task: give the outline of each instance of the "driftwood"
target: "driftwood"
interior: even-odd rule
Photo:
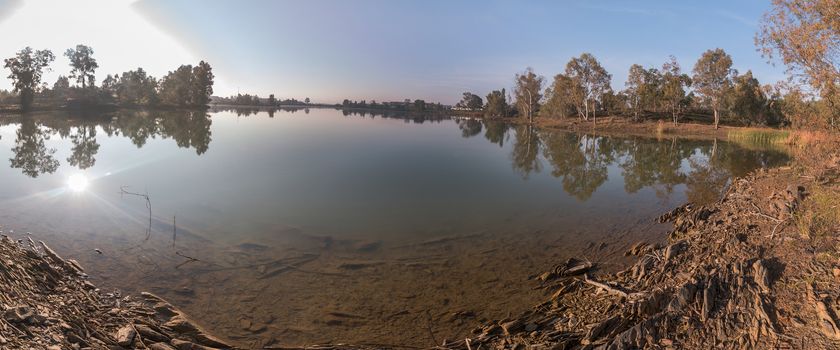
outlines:
[[[584,274],[584,282],[588,284],[592,285],[605,291],[611,294],[617,295],[618,297],[628,298],[632,295],[624,291],[615,287],[613,287],[605,283],[599,282],[589,278],[588,274]]]

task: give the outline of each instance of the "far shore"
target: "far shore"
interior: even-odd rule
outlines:
[[[236,109],[267,110],[302,109],[331,109],[403,114],[414,116],[418,115],[439,116],[444,115],[456,118],[473,118],[489,121],[496,121],[519,125],[532,125],[542,128],[575,132],[582,132],[621,136],[666,137],[675,137],[703,140],[727,140],[733,133],[748,132],[756,132],[770,134],[790,133],[789,129],[764,126],[741,126],[721,125],[718,129],[712,124],[693,121],[679,122],[675,124],[669,120],[659,119],[645,119],[637,122],[622,116],[599,116],[594,121],[571,117],[567,118],[534,118],[532,122],[520,117],[486,117],[476,112],[450,111],[447,115],[436,112],[411,112],[386,109],[347,107],[341,105],[319,104],[287,105],[278,106],[215,104],[204,106],[183,106],[155,105],[147,106],[110,104],[78,107],[72,106],[36,106],[25,112],[16,105],[0,105],[0,116],[20,116],[33,113],[52,112],[85,113],[106,113],[124,110],[173,111],[197,111],[213,109]]]

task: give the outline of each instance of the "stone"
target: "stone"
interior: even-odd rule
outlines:
[[[124,347],[128,347],[132,345],[136,336],[136,332],[132,326],[128,325],[119,329],[115,337],[119,345]]]
[[[244,330],[248,330],[252,325],[252,324],[251,320],[244,318],[240,318],[239,321],[240,328]]]
[[[142,338],[157,342],[167,342],[171,339],[169,337],[161,333],[154,330],[146,325],[141,325],[137,324],[139,325],[135,325],[135,328]]]
[[[182,333],[189,333],[196,332],[197,330],[196,326],[191,322],[184,317],[182,315],[178,314],[165,323],[164,326],[169,328],[177,332]]]

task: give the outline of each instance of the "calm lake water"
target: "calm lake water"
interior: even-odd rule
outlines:
[[[651,224],[654,217],[687,201],[715,201],[731,177],[789,161],[782,150],[747,148],[725,142],[585,135],[467,119],[413,118],[323,109],[290,111],[127,112],[81,115],[50,113],[0,119],[0,160],[9,160],[0,170],[0,221],[6,234],[43,239],[65,256],[79,260],[99,285],[131,292],[151,290],[173,300],[211,330],[247,346],[343,341],[430,345],[427,324],[443,337],[462,336],[483,317],[497,318],[526,309],[543,297],[527,278],[570,256],[608,259],[620,250],[620,242],[659,238],[667,227]],[[121,193],[121,189],[150,196],[152,220],[143,197]],[[599,253],[605,240],[616,246]],[[459,312],[473,313],[466,318],[451,316]]]

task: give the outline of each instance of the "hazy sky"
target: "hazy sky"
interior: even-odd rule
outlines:
[[[705,49],[720,47],[730,53],[739,72],[751,69],[762,83],[770,83],[784,78],[783,68],[770,66],[756,51],[753,40],[761,14],[769,7],[769,0],[673,1],[593,1],[325,0],[0,0],[0,57],[9,57],[22,47],[49,48],[58,56],[47,79],[51,85],[58,74],[68,74],[67,59],[60,53],[79,42],[92,46],[100,65],[97,75],[98,83],[107,74],[142,67],[158,77],[182,64],[205,59],[213,65],[216,76],[216,96],[252,92],[264,96],[274,92],[280,98],[307,96],[318,102],[335,102],[345,98],[383,101],[417,98],[454,104],[465,90],[485,95],[489,90],[511,86],[514,74],[529,66],[550,81],[572,56],[591,51],[613,75],[613,88],[622,89],[630,64],[658,67],[673,53],[687,72]],[[0,82],[2,90],[11,87],[4,69]]]

